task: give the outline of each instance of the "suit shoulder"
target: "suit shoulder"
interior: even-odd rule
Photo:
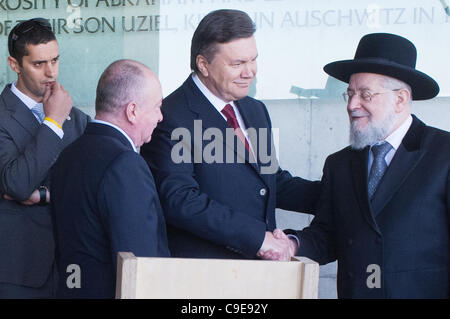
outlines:
[[[327,156],[325,163],[328,165],[339,166],[351,160],[357,153],[362,152],[364,151],[362,150],[356,150],[354,149],[349,145],[338,151]]]
[[[163,99],[162,104],[161,110],[164,115],[164,113],[183,112],[184,109],[185,110],[188,103],[188,99],[186,95],[186,93],[183,87],[184,86],[181,86],[178,88],[169,95]]]
[[[84,122],[86,123],[90,121],[91,120],[90,116],[83,112],[83,111],[76,107],[72,107],[70,114],[71,117],[80,122]]]
[[[246,97],[236,102],[242,107],[241,110],[244,109],[246,110],[247,116],[252,116],[250,117],[258,118],[262,115],[267,121],[270,128],[272,125],[269,113],[267,109],[267,108],[263,102],[254,98],[247,96]]]
[[[116,153],[114,157],[109,162],[105,171],[105,176],[110,173],[114,174],[118,174],[126,176],[133,176],[134,181],[135,183],[137,178],[142,178],[146,179],[152,176],[150,169],[145,161],[142,156],[135,152],[131,150],[123,150]]]
[[[246,97],[238,101],[238,103],[244,103],[252,107],[259,108],[261,108],[266,109],[266,108],[265,104],[261,101],[249,96],[246,96]]]
[[[426,126],[426,129],[429,133],[433,134],[435,139],[439,139],[440,141],[449,143],[450,141],[450,132],[442,129],[437,128],[430,126]]]
[[[64,131],[69,133],[70,138],[73,138],[81,135],[84,131],[86,127],[88,122],[90,121],[90,117],[86,114],[77,108],[76,107],[72,107],[71,111],[69,116],[65,122],[63,127]]]
[[[340,150],[333,153],[328,156],[328,158],[335,159],[341,159],[350,156],[354,153],[356,152],[360,152],[362,150],[356,150],[354,149],[349,145]]]
[[[450,132],[440,129],[434,127],[426,126],[425,131],[424,138],[422,142],[423,147],[424,147],[436,154],[439,154],[439,156],[445,156],[446,158],[450,158]]]
[[[162,110],[166,109],[179,108],[185,104],[186,102],[187,104],[187,99],[182,85],[174,91],[166,97],[163,99],[162,106]]]

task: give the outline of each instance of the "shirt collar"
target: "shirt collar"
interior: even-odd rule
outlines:
[[[196,85],[203,94],[208,100],[215,108],[218,112],[222,114],[221,112],[226,105],[229,104],[235,109],[235,106],[233,101],[227,102],[225,102],[221,99],[213,94],[200,79],[196,73],[193,73],[192,78],[192,79]]]
[[[11,91],[31,110],[33,108],[38,104],[43,104],[37,102],[25,94],[20,91],[16,86],[16,83],[18,82],[15,82],[11,84]]]
[[[409,115],[407,119],[393,132],[384,140],[388,142],[389,142],[394,149],[397,150],[410,127],[412,123],[412,119],[413,120],[411,115]]]
[[[131,144],[134,151],[135,152],[137,153],[137,150],[133,142],[129,136],[119,127],[109,122],[101,120],[96,119],[92,119],[91,122],[94,123],[102,124],[107,125],[114,128],[124,135],[130,143]]]

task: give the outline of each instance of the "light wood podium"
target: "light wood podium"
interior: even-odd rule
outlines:
[[[217,259],[160,258],[138,257],[131,253],[121,251],[118,255],[116,290],[116,298],[123,299],[300,299],[314,299],[318,297],[319,266],[316,262],[304,257],[295,257],[289,262],[254,260]]]

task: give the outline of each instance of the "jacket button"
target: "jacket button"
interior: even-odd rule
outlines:
[[[260,194],[261,196],[265,196],[266,194],[266,190],[267,189],[263,188],[260,190]]]

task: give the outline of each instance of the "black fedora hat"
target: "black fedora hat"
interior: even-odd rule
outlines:
[[[412,90],[413,100],[424,100],[434,98],[439,92],[439,86],[436,81],[424,73],[415,69],[416,64],[417,52],[414,44],[405,38],[397,35],[385,33],[374,33],[363,36],[359,43],[353,60],[346,60],[333,62],[325,65],[324,70],[326,73],[340,80],[348,83],[352,74],[365,72],[386,75],[402,81],[410,85]]]

